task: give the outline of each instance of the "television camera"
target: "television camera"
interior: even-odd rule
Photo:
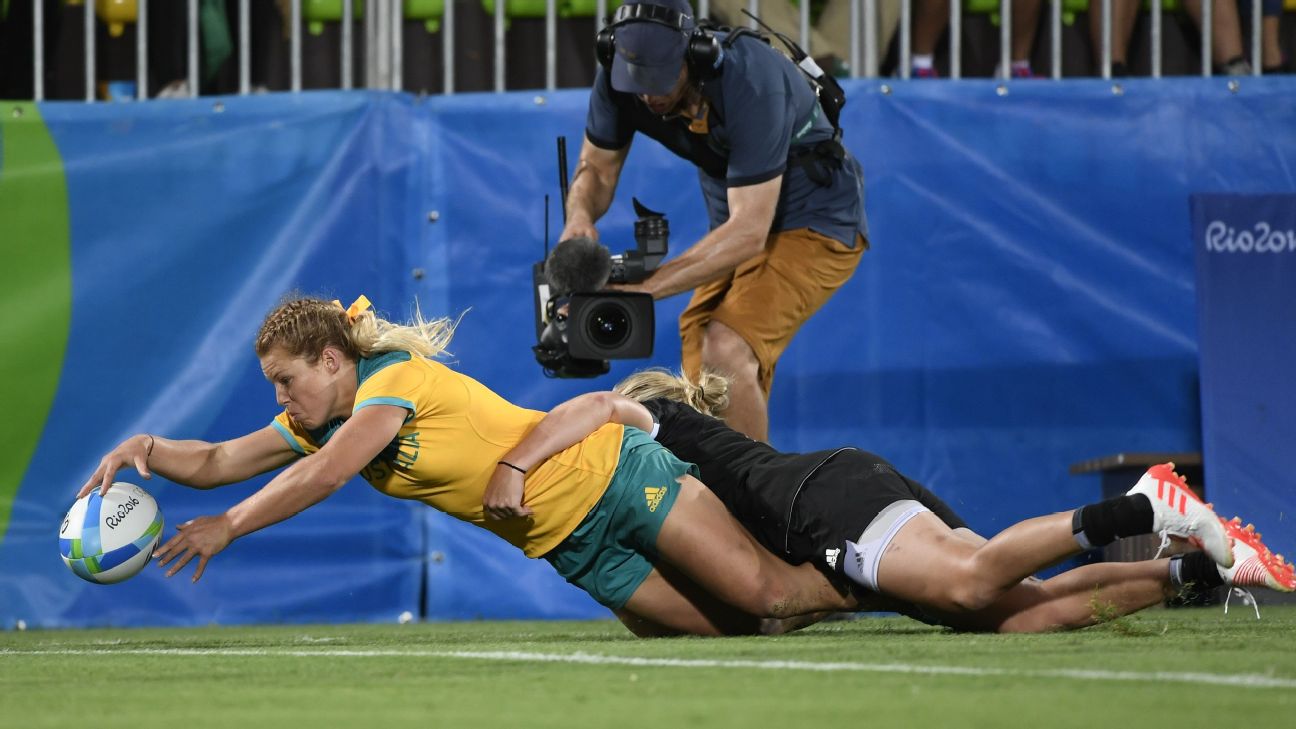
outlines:
[[[653,211],[634,198],[633,202],[637,217],[634,227],[635,248],[613,256],[606,247],[586,237],[560,241],[544,260],[533,265],[535,324],[538,343],[532,350],[548,376],[564,378],[594,377],[609,372],[609,360],[644,358],[652,355],[655,328],[654,305],[650,294],[603,290],[607,284],[638,283],[654,272],[668,254],[669,225],[664,214]]]

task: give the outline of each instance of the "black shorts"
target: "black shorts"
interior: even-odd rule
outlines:
[[[824,570],[842,574],[841,561],[833,556],[847,541],[858,541],[865,530],[884,508],[897,501],[914,500],[925,506],[952,529],[966,527],[966,523],[947,504],[921,485],[897,472],[893,466],[879,456],[855,449],[845,449],[838,452],[812,472],[801,487],[792,506],[785,548],[787,560],[793,563],[809,562]]]

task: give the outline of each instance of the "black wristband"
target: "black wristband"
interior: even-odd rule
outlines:
[[[519,473],[526,474],[526,470],[518,466],[503,460],[497,462],[498,465],[502,465],[519,472]]]

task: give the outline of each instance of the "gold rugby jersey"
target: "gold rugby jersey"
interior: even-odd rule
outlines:
[[[359,384],[352,413],[370,405],[394,405],[408,410],[407,419],[394,440],[359,474],[380,492],[398,498],[418,500],[455,517],[492,531],[523,550],[528,557],[541,557],[570,534],[603,495],[618,464],[623,426],[607,423],[583,441],[552,457],[527,473],[523,502],[534,511],[534,517],[485,521],[481,499],[499,460],[534,428],[546,414],[513,405],[480,383],[439,363],[405,352],[390,352],[357,362]],[[309,432],[284,413],[277,416],[272,424],[300,456],[308,456],[324,446],[345,420],[340,418]]]

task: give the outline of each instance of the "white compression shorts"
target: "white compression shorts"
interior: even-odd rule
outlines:
[[[877,576],[881,558],[899,530],[910,520],[919,514],[931,510],[916,500],[901,500],[888,505],[875,517],[856,542],[846,541],[843,570],[849,578],[873,591],[878,591]]]

